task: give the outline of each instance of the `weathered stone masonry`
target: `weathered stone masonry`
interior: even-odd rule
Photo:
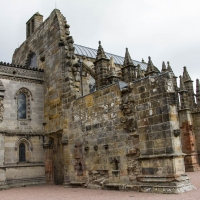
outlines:
[[[82,47],[74,44],[74,40],[70,33],[70,26],[59,10],[55,9],[43,23],[43,16],[38,13],[34,14],[28,21],[26,25],[27,39],[13,54],[12,64],[0,63],[0,136],[1,140],[0,147],[0,188],[5,188],[35,184],[62,184],[66,187],[80,187],[139,191],[144,192],[169,193],[181,193],[194,188],[191,184],[185,172],[199,170],[200,136],[199,127],[200,87],[197,79],[196,95],[193,90],[192,81],[185,66],[178,88],[175,76],[169,63],[163,63],[161,72],[155,67],[150,57],[147,63],[132,60],[127,48],[123,64],[118,62],[121,57],[110,56],[104,50],[100,41],[98,50],[88,49],[88,55],[77,53],[77,49],[86,52]],[[92,56],[96,50],[96,57]]]

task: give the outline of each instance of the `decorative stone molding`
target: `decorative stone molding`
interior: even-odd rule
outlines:
[[[62,145],[68,145],[68,139],[67,138],[63,138],[61,142],[62,142]]]
[[[53,138],[45,137],[44,143],[43,144],[43,148],[46,149],[52,149],[53,147]]]
[[[42,79],[43,81],[44,76],[43,69],[34,68],[32,69],[28,67],[16,65],[10,64],[6,65],[0,62],[0,71],[1,73],[5,73],[13,76],[13,75],[17,76],[15,75],[26,77]]]
[[[32,94],[27,88],[23,87],[19,89],[15,94],[14,98],[17,99],[17,97],[19,94],[23,93],[27,96],[25,97],[31,98],[32,101],[33,99]]]
[[[94,147],[95,152],[96,151],[98,150],[98,146],[96,144]]]
[[[15,144],[15,150],[17,150],[20,144],[21,143],[25,143],[27,146],[29,151],[32,151],[33,149],[31,142],[27,139],[28,138],[23,137],[19,139],[18,139]]]
[[[177,129],[172,132],[174,132],[174,136],[177,137],[180,135],[180,129]]]
[[[0,78],[1,79],[5,79],[14,81],[25,82],[39,84],[43,84],[44,80],[42,79],[38,79],[34,78],[36,79],[32,78],[19,76],[3,75],[1,73]]]
[[[4,121],[3,120],[4,109],[4,105],[3,101],[4,99],[4,95],[5,89],[0,79],[0,122]]]

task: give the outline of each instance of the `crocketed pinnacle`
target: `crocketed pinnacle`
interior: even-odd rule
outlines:
[[[197,111],[200,111],[200,86],[199,79],[196,79],[196,93],[197,107]]]
[[[154,66],[150,56],[149,55],[148,60],[147,70],[148,74],[150,72],[158,72],[158,69]]]
[[[187,91],[184,84],[182,76],[181,75],[179,76],[180,80],[180,91],[179,89],[180,93],[182,91]]]
[[[133,62],[128,51],[128,48],[126,48],[125,56],[123,66],[125,67],[126,66],[133,65]]]
[[[169,60],[167,63],[167,71],[172,72],[173,72],[173,71],[170,65]]]
[[[99,46],[97,52],[96,60],[98,60],[102,58],[106,58],[107,59],[106,55],[105,54],[104,50],[101,44],[101,41],[99,41]]]
[[[183,69],[184,67],[183,74],[183,79],[184,83],[186,81],[191,81],[191,77],[190,77],[186,67],[184,65]]]
[[[167,70],[164,60],[162,64],[162,68],[161,72],[166,72]]]
[[[196,79],[196,96],[200,96],[200,84],[199,79]]]

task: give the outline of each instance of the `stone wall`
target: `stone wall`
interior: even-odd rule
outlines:
[[[64,146],[65,174],[65,184],[78,185],[84,185],[89,188],[94,188],[125,189],[146,192],[171,193],[178,193],[189,190],[193,188],[185,174],[183,155],[181,147],[180,134],[174,87],[172,73],[167,73],[152,77],[147,77],[131,83],[120,90],[119,86],[116,84],[105,87],[91,94],[78,99],[72,103],[67,120],[68,124],[68,130],[66,136],[69,144]],[[176,183],[177,178],[180,180]]]
[[[62,73],[65,62],[66,54],[62,41],[64,41],[67,36],[65,31],[69,29],[66,26],[66,21],[60,11],[55,9],[51,14],[39,28],[31,35],[27,39],[20,47],[16,49],[12,59],[13,64],[26,65],[28,61],[29,54],[33,52],[36,54],[37,60],[37,67],[44,69],[44,76],[45,80],[44,89],[44,122],[46,123],[45,130],[47,133],[51,132],[55,132],[63,128],[61,123],[62,117],[62,82],[63,80]]]
[[[43,74],[42,70],[33,70],[19,66],[4,63],[0,63],[0,74],[1,90],[0,95],[2,99],[1,102],[1,112],[0,135],[1,139],[0,148],[0,170],[1,168],[0,176],[1,188],[14,187],[22,185],[39,184],[45,182],[44,163],[43,136],[44,134],[43,128],[44,114],[44,97]],[[26,96],[26,119],[18,119],[18,95],[21,90]],[[23,163],[19,162],[19,146],[22,141],[26,145],[26,162]]]
[[[193,122],[193,126],[194,134],[196,139],[196,143],[195,145],[197,150],[198,158],[198,162],[200,165],[200,112],[193,112],[192,115]]]
[[[43,129],[43,124],[44,100],[44,90],[43,85],[39,84],[35,84],[26,82],[22,82],[5,79],[1,79],[5,89],[4,104],[4,111],[3,120],[0,124],[1,131],[10,131],[14,133],[21,132],[34,132],[32,131],[37,132],[38,130],[40,133]],[[30,101],[30,120],[17,120],[17,100],[16,96],[17,92],[22,88],[25,88],[29,90],[31,94]]]
[[[130,136],[123,129],[123,125],[120,119],[123,115],[123,114],[119,107],[121,102],[121,92],[118,85],[112,85],[79,99],[74,101],[71,107],[71,115],[68,119],[69,129],[69,133],[68,138],[69,142],[69,146],[64,148],[69,148],[70,156],[73,165],[67,166],[70,176],[72,182],[85,182],[90,187],[100,187],[101,183],[100,182],[106,183],[111,182],[126,182],[128,177],[127,170],[127,157],[126,159],[127,150],[132,147],[131,140],[128,148],[126,142]],[[96,172],[99,180],[93,180]],[[65,160],[69,156],[65,153]]]

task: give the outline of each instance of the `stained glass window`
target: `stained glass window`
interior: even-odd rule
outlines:
[[[22,93],[18,95],[18,119],[26,119],[26,98],[25,94]]]
[[[25,162],[26,160],[26,155],[25,148],[25,144],[23,143],[22,142],[19,146],[19,162]]]

